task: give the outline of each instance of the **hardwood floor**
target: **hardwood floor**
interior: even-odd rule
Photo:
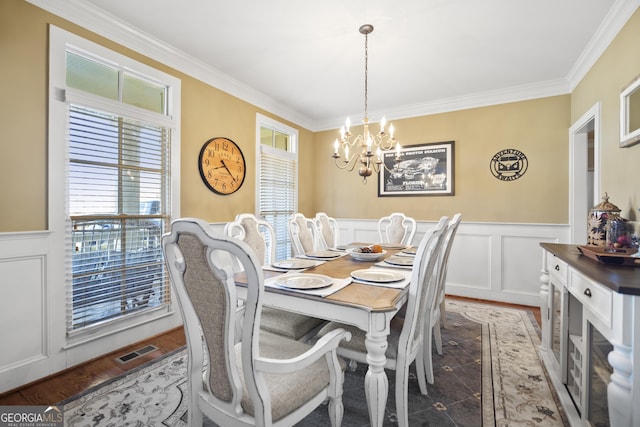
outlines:
[[[106,380],[124,373],[129,370],[182,346],[186,345],[183,329],[179,327],[167,332],[113,352],[93,360],[12,391],[0,395],[0,405],[52,405],[81,392]],[[126,363],[121,363],[115,360],[119,356],[151,344],[160,349],[145,354]]]
[[[89,388],[169,352],[186,345],[183,329],[180,327],[175,329],[113,352],[96,359],[24,386],[19,389],[0,394],[0,406],[7,405],[52,405],[84,391]],[[154,345],[159,349],[148,353],[122,364],[114,359],[119,356],[141,348],[149,345]],[[532,311],[537,322],[541,325],[540,311],[538,307],[533,307],[448,296],[448,298],[452,298],[493,304],[498,306],[527,309]]]

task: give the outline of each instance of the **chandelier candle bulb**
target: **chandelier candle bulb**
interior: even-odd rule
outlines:
[[[334,142],[334,157],[337,156],[338,156],[339,144],[338,140],[336,139]]]
[[[392,140],[394,139],[394,128],[393,124],[390,124],[389,129],[389,135]],[[397,146],[399,147],[399,143]]]
[[[383,134],[384,134],[385,130],[386,122],[384,115],[380,123],[380,133]]]

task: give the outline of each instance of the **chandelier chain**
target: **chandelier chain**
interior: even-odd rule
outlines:
[[[368,119],[368,34],[365,34],[365,70],[364,89],[364,93],[365,97],[364,101],[365,119]]]

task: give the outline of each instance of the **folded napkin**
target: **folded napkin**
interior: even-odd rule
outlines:
[[[405,279],[395,282],[376,282],[353,279],[353,283],[360,283],[369,285],[374,286],[386,287],[398,289],[402,289],[406,288],[409,284],[411,280],[412,272],[410,271],[402,270],[401,273],[404,273]],[[373,266],[372,269],[388,269],[387,267],[381,268],[382,267]],[[398,272],[399,270],[393,269],[394,272]]]
[[[277,280],[282,278],[286,275],[280,275],[280,276],[268,279],[264,282],[266,287],[276,288],[294,292],[299,292],[308,295],[313,295],[317,296],[324,297],[328,296],[340,290],[350,284],[353,280],[351,277],[339,279],[335,278],[332,278],[333,282],[330,286],[324,288],[316,289],[294,289],[285,287],[278,285]],[[294,274],[292,272],[286,274]]]

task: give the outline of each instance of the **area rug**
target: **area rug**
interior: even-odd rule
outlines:
[[[433,355],[435,383],[429,386],[427,395],[420,394],[414,370],[410,373],[409,420],[410,426],[568,426],[538,356],[539,330],[530,312],[458,300],[448,299],[446,303],[446,326],[443,330],[443,356]],[[65,426],[186,426],[187,395],[186,378],[186,351],[181,349],[60,403],[64,410]],[[343,400],[345,408],[343,426],[350,427],[370,425],[364,395],[364,377],[367,366],[359,364],[355,370],[346,370]],[[397,425],[394,395],[394,371],[387,370],[390,388],[383,425]],[[321,406],[301,422],[299,426],[330,426],[326,405]],[[205,426],[216,426],[211,421],[205,420]]]

